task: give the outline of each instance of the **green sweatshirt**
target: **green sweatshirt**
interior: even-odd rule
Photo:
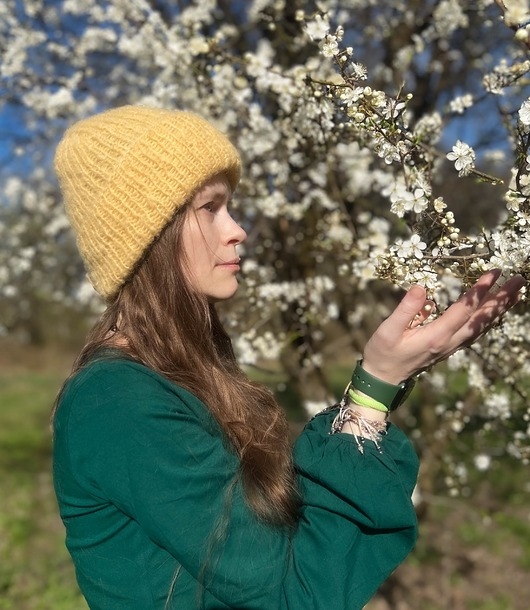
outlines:
[[[417,474],[417,458],[407,438],[392,424],[378,449],[367,440],[362,455],[351,435],[329,433],[334,411],[320,414],[308,424],[295,445],[294,456],[303,502],[300,521],[294,533],[259,523],[244,501],[241,485],[237,481],[238,459],[226,446],[219,427],[202,402],[188,392],[144,366],[122,358],[94,361],[68,382],[60,401],[54,427],[54,480],[61,516],[66,527],[66,544],[74,562],[79,586],[92,610],[234,609],[261,610],[361,609],[411,549],[417,536],[416,516],[410,499]]]

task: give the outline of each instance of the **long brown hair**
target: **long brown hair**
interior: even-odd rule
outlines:
[[[202,295],[196,293],[188,282],[181,238],[186,214],[194,212],[188,204],[179,211],[150,249],[90,332],[85,345],[74,364],[72,375],[87,363],[98,349],[109,344],[109,329],[118,327],[117,337],[125,337],[122,349],[130,356],[196,395],[208,408],[218,422],[232,448],[240,458],[240,475],[248,504],[258,517],[268,523],[291,526],[296,523],[298,507],[287,422],[283,412],[268,389],[249,380],[237,364],[229,337],[224,329],[214,306]]]

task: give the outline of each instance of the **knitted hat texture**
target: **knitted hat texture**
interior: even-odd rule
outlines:
[[[205,182],[219,173],[224,173],[233,191],[240,179],[240,161],[237,151],[225,136],[204,119],[190,112],[135,106],[124,106],[81,120],[66,131],[56,151],[55,166],[63,195],[66,213],[76,234],[77,244],[90,280],[97,292],[106,299],[113,296],[128,278],[144,253],[172,218],[177,210],[190,200]]]

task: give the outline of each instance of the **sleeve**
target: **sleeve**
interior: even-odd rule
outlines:
[[[398,428],[390,424],[387,434],[381,442],[381,452],[371,440],[364,443],[364,454],[360,453],[354,438],[348,434],[329,435],[333,412],[317,416],[306,428],[295,446],[294,457],[299,474],[303,505],[302,516],[294,539],[291,566],[284,585],[285,606],[289,608],[362,608],[375,593],[381,584],[408,554],[413,547],[417,537],[417,520],[411,497],[418,471],[418,459],[408,439]]]
[[[353,439],[344,434],[328,435],[330,417],[318,416],[305,429],[295,447],[294,454],[303,500],[302,516],[297,530],[291,533],[259,523],[246,504],[237,477],[237,458],[227,449],[219,431],[211,421],[204,405],[184,391],[174,394],[129,363],[116,370],[101,371],[89,390],[77,391],[68,426],[71,460],[94,496],[109,499],[141,525],[153,542],[167,550],[213,597],[229,607],[249,610],[271,608],[284,610],[334,608],[348,610],[360,610],[415,542],[416,521],[410,497],[418,466],[409,443],[397,428],[391,428],[383,443],[383,454],[371,446],[361,456]]]

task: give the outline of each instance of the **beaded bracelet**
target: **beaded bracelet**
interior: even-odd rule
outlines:
[[[353,434],[360,454],[364,454],[363,442],[367,439],[373,442],[379,452],[382,453],[380,442],[382,436],[386,435],[387,429],[387,425],[386,420],[371,420],[366,418],[357,411],[341,402],[339,410],[331,425],[331,434],[342,432],[345,422],[350,421],[359,428],[359,434]]]

